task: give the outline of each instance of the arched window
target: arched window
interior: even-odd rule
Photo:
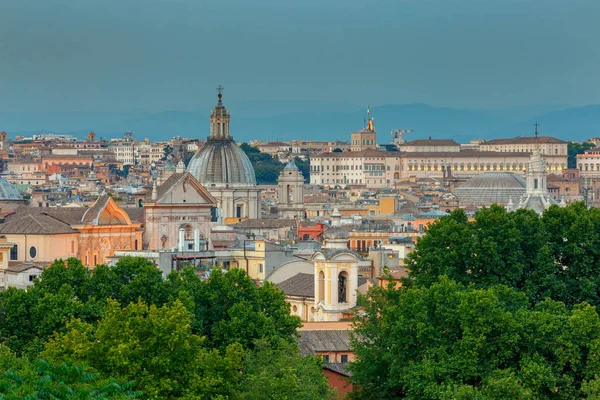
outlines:
[[[323,271],[319,271],[318,284],[318,290],[319,301],[324,301],[325,293],[325,276]]]
[[[16,243],[10,250],[10,255],[9,259],[12,260],[18,260],[18,246]]]
[[[349,281],[347,272],[343,271],[338,276],[338,303],[348,303],[348,283]]]
[[[193,233],[192,226],[188,224],[187,223],[184,227],[184,240],[193,240]]]

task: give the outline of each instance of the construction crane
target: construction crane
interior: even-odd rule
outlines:
[[[404,133],[410,133],[414,131],[411,129],[395,129],[390,132],[393,137],[393,139],[392,143],[397,146],[401,145],[401,144],[405,143],[403,136]]]

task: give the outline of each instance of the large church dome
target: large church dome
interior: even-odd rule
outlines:
[[[188,165],[188,170],[199,182],[208,187],[213,186],[252,186],[256,185],[255,171],[247,155],[234,141],[229,132],[230,115],[222,103],[222,94],[219,93],[218,105],[213,109],[210,117],[211,123],[210,136],[204,146],[193,156]]]
[[[526,183],[523,178],[515,174],[506,172],[487,172],[471,178],[461,185],[455,188],[453,193],[461,203],[470,203],[505,204],[511,200],[516,201],[526,192]]]
[[[5,179],[0,177],[0,200],[22,200],[23,198],[13,184],[12,184]]]

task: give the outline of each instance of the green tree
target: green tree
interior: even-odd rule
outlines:
[[[303,175],[305,182],[310,182],[310,161],[309,159],[303,160],[299,157],[295,157],[294,162]]]
[[[238,387],[237,398],[244,399],[270,399],[283,400],[302,399],[311,400],[324,399],[330,396],[328,382],[322,371],[322,360],[318,357],[304,357],[300,355],[297,343],[290,343],[282,340],[277,343],[265,341],[258,341],[254,349],[247,352],[244,357],[241,380]]]
[[[174,151],[172,146],[167,144],[163,149],[163,155],[162,160],[167,160],[168,156],[170,155],[172,156]]]
[[[408,258],[409,279],[405,280],[405,285],[428,286],[444,275],[464,284],[472,283],[481,287],[503,284],[524,292],[533,304],[546,298],[550,298],[572,305],[585,301],[595,305],[600,304],[600,292],[596,283],[600,277],[600,209],[587,209],[583,203],[575,203],[563,208],[553,205],[540,217],[535,212],[527,210],[508,212],[496,204],[478,211],[470,221],[462,210],[457,210],[430,225],[425,236],[419,239],[414,251]]]
[[[531,308],[525,295],[505,286],[494,286],[484,290],[462,285],[443,277],[428,287],[419,287],[395,289],[391,287],[372,289],[366,298],[361,298],[362,312],[354,318],[356,327],[353,344],[358,359],[350,366],[354,372],[353,379],[361,388],[354,395],[361,399],[397,398],[418,399],[480,398],[485,399],[518,398],[553,399],[568,399],[581,398],[595,390],[595,378],[600,372],[600,318],[595,308],[587,304],[576,305],[571,311],[561,302],[543,301]]]
[[[278,176],[284,167],[284,164],[275,159],[273,159],[271,155],[260,152],[258,149],[251,146],[246,143],[242,143],[240,147],[247,155],[254,167],[257,183],[262,184],[276,184]]]
[[[0,343],[4,344],[17,353],[22,354],[30,343],[37,338],[36,328],[31,317],[33,307],[35,303],[35,299],[31,292],[13,288],[9,288],[5,291],[0,291]]]
[[[237,382],[242,352],[240,345],[229,346],[222,355],[217,350],[205,350],[202,346],[202,338],[190,332],[191,316],[179,300],[159,308],[154,305],[148,306],[142,302],[132,303],[123,309],[115,300],[110,300],[105,315],[95,327],[80,320],[74,320],[68,324],[68,332],[59,335],[48,343],[43,354],[45,358],[58,362],[75,362],[88,364],[103,375],[134,382],[135,388],[144,392],[148,397],[160,399],[175,398],[213,398],[230,395]]]
[[[55,365],[40,359],[23,369],[15,371],[10,370],[0,374],[0,399],[4,400],[31,399],[77,399],[86,400],[129,399],[141,397],[142,393],[131,390],[133,383],[120,383],[111,378],[101,378],[100,374],[89,370],[88,368],[71,363],[62,363]]]
[[[171,273],[167,279],[171,298],[179,298],[195,318],[192,324],[194,333],[205,337],[209,346],[224,349],[230,344],[238,343],[246,347],[252,347],[254,342],[259,339],[271,340],[282,339],[292,341],[300,324],[300,318],[290,315],[290,306],[285,300],[285,295],[269,281],[259,287],[240,269],[233,269],[225,273],[218,269],[212,271],[208,280],[202,282],[189,268],[180,273]]]

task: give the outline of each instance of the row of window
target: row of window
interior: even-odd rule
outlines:
[[[521,171],[525,169],[526,165],[522,163],[518,164],[513,164],[470,164],[456,164],[447,166],[434,164],[434,165],[426,164],[408,164],[408,171],[443,171],[445,167],[447,170],[458,171]],[[547,164],[547,169],[556,171],[565,169],[565,164]]]
[[[18,245],[15,244],[10,250],[9,257],[10,261],[14,261],[18,260]],[[37,256],[37,250],[35,246],[31,246],[29,249],[29,256],[32,260],[36,258]],[[2,258],[2,253],[0,253],[0,261],[2,261],[1,256]]]
[[[600,171],[600,164],[589,164],[585,163],[587,164],[580,164],[579,166],[579,170],[582,171],[594,171],[594,165],[596,165],[596,171]]]

